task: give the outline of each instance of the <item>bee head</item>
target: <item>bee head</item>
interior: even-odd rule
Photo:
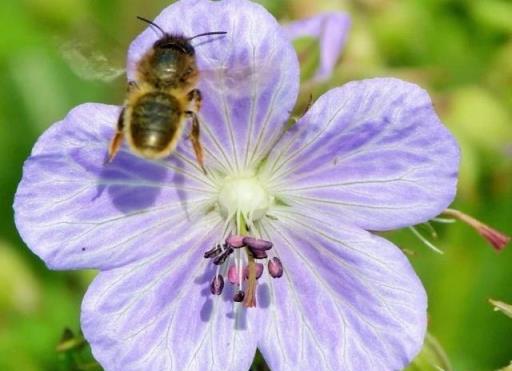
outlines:
[[[161,37],[153,44],[153,52],[149,60],[150,68],[152,75],[150,79],[157,82],[162,85],[171,85],[177,80],[183,78],[183,75],[192,74],[191,69],[195,69],[195,50],[190,41],[197,37],[212,35],[226,34],[226,32],[212,32],[202,33],[188,38],[181,35],[171,34],[167,33],[157,24],[143,17],[136,17],[140,20],[149,24],[155,30],[161,33]]]
[[[176,36],[167,34],[155,42],[153,46],[155,50],[159,51],[161,53],[172,53],[185,54],[191,56],[193,56],[195,53],[194,49],[190,43],[189,40],[181,36]]]
[[[166,34],[166,35],[155,42],[153,46],[153,53],[150,58],[151,69],[154,79],[164,85],[171,84],[182,77],[183,74],[189,72],[190,68],[194,68],[195,63],[193,57],[195,53],[194,49],[185,37]]]

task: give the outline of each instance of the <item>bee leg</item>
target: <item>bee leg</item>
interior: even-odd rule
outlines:
[[[187,98],[189,103],[189,111],[187,112],[199,112],[202,102],[202,95],[200,90],[198,89],[193,89],[187,94]]]
[[[106,163],[110,163],[113,159],[117,153],[122,143],[122,142],[124,135],[123,129],[124,127],[124,108],[123,108],[119,116],[117,124],[117,130],[109,145],[108,152],[108,158],[106,162]]]
[[[196,157],[198,163],[205,175],[206,171],[204,165],[204,154],[202,146],[200,142],[200,124],[197,113],[200,110],[202,98],[200,90],[194,89],[188,93],[187,97],[189,101],[190,105],[189,110],[185,112],[188,116],[192,118],[192,128],[189,137],[191,141]]]
[[[208,174],[207,173],[204,166],[204,154],[202,146],[200,142],[200,125],[198,117],[195,112],[188,111],[187,113],[192,119],[192,128],[190,133],[189,138],[192,144],[196,157],[198,163],[202,170],[204,174]]]

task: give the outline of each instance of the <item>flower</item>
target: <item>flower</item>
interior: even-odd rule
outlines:
[[[320,48],[320,64],[313,77],[313,81],[322,81],[329,78],[335,67],[338,58],[343,50],[351,24],[349,16],[343,12],[326,12],[311,17],[288,23],[283,26],[286,36],[292,41],[304,37],[312,37],[318,39]]]
[[[105,154],[121,107],[92,103],[78,106],[41,136],[26,163],[14,204],[17,228],[27,245],[53,269],[100,269],[83,300],[81,325],[96,358],[106,370],[247,370],[258,347],[272,370],[305,369],[338,370],[396,370],[404,367],[421,348],[425,333],[427,300],[423,287],[405,256],[396,246],[369,231],[384,231],[423,222],[439,214],[454,198],[458,163],[458,147],[435,113],[427,93],[415,85],[395,79],[382,78],[352,82],[323,94],[297,123],[289,128],[286,121],[298,95],[299,68],[296,55],[279,24],[263,7],[245,0],[182,0],[166,8],[154,21],[166,31],[191,35],[211,31],[228,31],[225,37],[195,45],[199,68],[203,73],[199,85],[204,97],[200,117],[207,175],[198,167],[189,141],[181,140],[176,151],[166,160],[152,161],[141,159],[123,147],[111,164],[104,165]],[[133,41],[128,52],[128,79],[133,79],[136,62],[159,36],[149,28]]]

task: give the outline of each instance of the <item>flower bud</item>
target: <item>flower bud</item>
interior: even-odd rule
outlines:
[[[447,215],[466,223],[474,229],[497,251],[503,250],[510,241],[511,237],[483,223],[469,215],[462,212],[458,210],[452,209],[446,209],[443,214]]]
[[[283,274],[283,266],[280,259],[276,257],[274,257],[268,261],[268,270],[270,275],[274,278],[278,278],[282,276]]]

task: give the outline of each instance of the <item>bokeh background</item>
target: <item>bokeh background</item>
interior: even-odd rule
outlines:
[[[127,44],[146,26],[135,20],[136,14],[152,18],[170,1],[160,0],[3,0],[0,4],[0,370],[97,370],[85,346],[80,347],[79,328],[80,301],[94,272],[52,272],[26,248],[17,233],[13,220],[12,201],[22,170],[22,165],[37,137],[50,125],[63,117],[75,105],[85,102],[121,103],[124,95],[124,77],[109,83],[84,80],[74,73],[60,51],[63,44],[103,51],[112,63],[122,67]],[[299,105],[304,104],[311,93],[316,98],[325,90],[350,80],[378,76],[394,76],[416,82],[430,91],[442,119],[458,139],[462,149],[462,164],[458,195],[455,206],[504,231],[512,232],[512,0],[270,0],[262,1],[274,15],[284,22],[332,9],[349,11],[353,21],[348,44],[331,79],[320,84],[306,84]],[[512,360],[512,319],[492,310],[489,297],[512,303],[512,247],[498,254],[467,226],[457,223],[449,225],[434,224],[439,236],[433,241],[427,229],[422,232],[446,252],[442,256],[429,249],[408,231],[395,232],[390,237],[407,251],[429,294],[430,332],[444,350],[453,369],[465,371],[494,370],[504,367]],[[315,44],[299,43],[304,61],[304,79],[311,73],[318,58]],[[434,345],[430,356],[413,366],[413,370],[434,370],[429,357],[441,351]],[[71,329],[75,336],[62,345],[61,338],[65,328]],[[264,369],[262,361],[257,359],[254,369]],[[56,351],[60,342],[60,349],[71,348],[68,352]]]

